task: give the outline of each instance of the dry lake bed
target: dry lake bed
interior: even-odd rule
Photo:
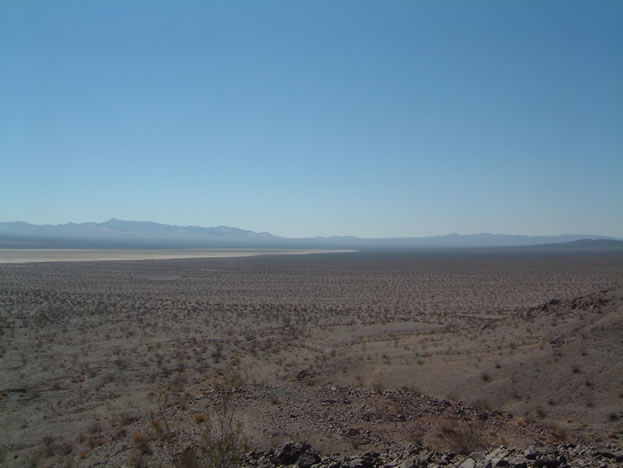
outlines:
[[[347,250],[297,249],[0,249],[0,263],[60,262],[75,261],[111,261],[144,260],[180,259],[189,258],[209,258],[242,257],[262,255],[302,255],[324,253],[336,253],[351,252]]]

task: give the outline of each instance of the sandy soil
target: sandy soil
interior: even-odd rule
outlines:
[[[343,253],[352,251],[344,250],[300,249],[0,249],[0,264],[11,263],[86,261],[116,261],[206,258],[218,258],[241,257],[264,255],[303,255],[325,253]]]
[[[343,453],[419,443],[444,449],[444,424],[455,424],[459,415],[481,444],[506,444],[521,447],[536,443],[587,440],[620,445],[623,434],[623,256],[619,254],[398,254],[346,253],[328,255],[158,260],[154,261],[21,263],[0,265],[0,428],[0,454],[7,466],[64,465],[127,464],[136,459],[136,433],[147,439],[153,448],[143,456],[150,466],[173,465],[178,454],[199,443],[201,427],[195,415],[214,413],[214,377],[229,372],[236,361],[246,381],[235,396],[237,416],[252,447],[268,449],[292,439],[309,442],[324,453]],[[164,443],[155,427],[167,420],[177,437]]]

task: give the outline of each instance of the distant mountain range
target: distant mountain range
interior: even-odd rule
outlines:
[[[209,227],[168,225],[147,221],[125,221],[114,218],[102,223],[89,222],[54,225],[35,225],[24,222],[0,222],[0,248],[340,248],[363,249],[401,249],[538,246],[554,244],[561,246],[585,248],[623,247],[623,241],[603,236],[587,235],[532,236],[525,235],[473,234],[466,235],[452,234],[438,236],[403,238],[363,238],[348,236],[314,237],[310,238],[288,238],[276,236],[266,232],[258,232],[225,226]]]

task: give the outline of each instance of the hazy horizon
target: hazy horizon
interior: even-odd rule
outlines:
[[[541,3],[511,2],[279,2],[176,3],[170,2],[80,2],[63,0],[50,4],[40,1],[4,1],[0,6],[0,56],[6,72],[0,75],[3,104],[0,122],[0,219],[51,225],[113,218],[181,225],[230,226],[287,237],[356,236],[364,238],[433,236],[454,233],[489,233],[533,235],[586,234],[623,238],[623,64],[619,47],[623,40],[623,3],[578,1]]]
[[[409,236],[387,236],[377,237],[377,239],[442,237],[455,235],[460,236],[498,236],[519,237],[523,236],[530,237],[553,237],[576,236],[597,237],[620,239],[619,237],[600,233],[590,232],[565,232],[554,234],[537,234],[518,232],[455,232],[457,231],[420,236],[413,235]],[[86,224],[103,224],[109,221],[118,221],[135,223],[153,223],[163,225],[183,227],[217,228],[221,227],[238,229],[251,231],[258,234],[269,234],[273,236],[285,238],[295,238],[268,231],[258,231],[246,228],[245,226],[228,226],[220,224],[205,225],[191,224],[184,225],[175,223],[171,224],[150,220],[124,220],[113,217],[102,221],[69,221],[62,223],[50,223],[42,224],[32,223],[22,220],[0,221],[0,223],[18,223],[23,222],[36,226],[48,226],[53,227],[58,226]],[[329,237],[356,237],[362,239],[374,239],[374,238],[357,235],[355,232],[348,234],[331,234],[315,236],[307,235],[301,236],[297,238]]]

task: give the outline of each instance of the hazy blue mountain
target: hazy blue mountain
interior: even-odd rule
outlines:
[[[124,221],[113,218],[103,223],[92,223],[111,230],[122,232],[130,232],[140,234],[150,234],[173,233],[184,235],[190,233],[221,237],[237,237],[242,236],[255,237],[262,236],[260,237],[272,236],[267,233],[258,233],[248,230],[225,226],[210,227],[190,226],[181,226],[161,224],[149,221]]]
[[[623,240],[611,239],[585,239],[587,238],[569,242],[549,244],[540,244],[531,247],[536,248],[561,249],[568,249],[573,250],[577,249],[588,250],[602,250],[623,249]]]
[[[520,235],[502,235],[486,233],[465,235],[453,234],[438,236],[406,238],[362,238],[351,236],[314,237],[306,238],[283,238],[264,232],[259,233],[239,228],[224,226],[209,227],[168,225],[147,221],[126,221],[113,218],[101,223],[90,222],[55,225],[35,225],[23,222],[0,222],[0,248],[104,248],[108,247],[127,248],[322,248],[341,248],[364,249],[377,248],[396,249],[488,247],[533,246],[545,244],[559,244],[592,240],[613,240],[604,236],[586,235],[536,236]]]

